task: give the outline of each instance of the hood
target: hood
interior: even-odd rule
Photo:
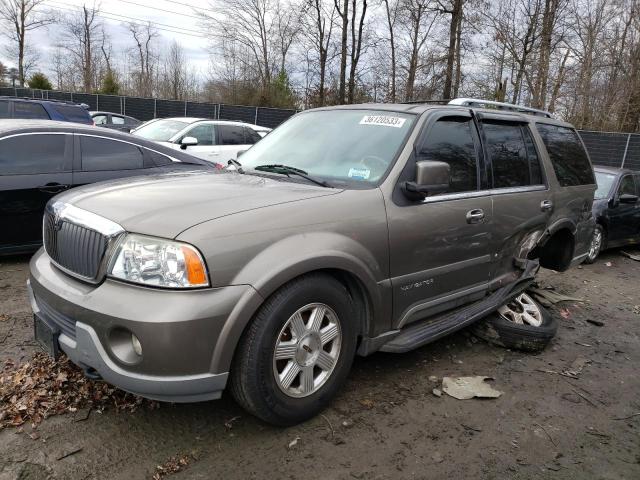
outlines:
[[[278,180],[251,175],[234,173],[219,173],[186,172],[143,177],[101,183],[74,189],[56,197],[56,200],[71,204],[119,223],[126,231],[169,238],[174,238],[181,232],[199,223],[225,216],[284,203],[301,201],[306,199],[340,193],[340,190]]]

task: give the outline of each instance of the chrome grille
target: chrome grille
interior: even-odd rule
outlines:
[[[80,276],[91,279],[96,278],[108,243],[105,236],[93,230],[62,219],[57,220],[52,214],[46,212],[44,224],[44,243],[46,251],[55,263],[67,270]]]

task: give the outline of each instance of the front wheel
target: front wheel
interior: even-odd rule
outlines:
[[[604,243],[604,230],[601,225],[597,224],[595,227],[590,246],[587,256],[583,263],[590,264],[594,263],[596,259],[602,250]]]
[[[356,317],[352,300],[346,288],[333,277],[322,274],[312,274],[290,282],[275,293],[265,302],[246,331],[238,347],[231,373],[231,391],[236,401],[252,414],[269,423],[277,425],[290,425],[298,423],[315,415],[325,408],[346,380],[355,354],[357,329],[353,322]]]

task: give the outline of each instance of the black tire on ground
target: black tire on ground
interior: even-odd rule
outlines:
[[[509,320],[499,313],[495,312],[491,314],[486,318],[476,323],[472,328],[472,333],[478,337],[492,344],[506,348],[514,349],[531,352],[535,352],[543,350],[549,343],[556,333],[558,328],[558,321],[545,309],[539,303],[535,302],[541,313],[542,321],[541,326],[533,326],[525,324],[518,324]]]
[[[589,264],[593,264],[599,255],[602,251],[605,244],[606,239],[605,232],[603,228],[600,224],[596,224],[592,238],[592,244],[597,234],[601,235],[600,236],[600,245],[595,249],[590,242],[590,248],[586,258],[582,263]]]
[[[282,426],[294,425],[316,415],[326,407],[345,382],[354,359],[357,340],[357,327],[352,320],[357,318],[353,301],[344,285],[329,274],[308,274],[283,286],[267,299],[245,331],[236,351],[230,374],[230,391],[238,403],[250,413],[270,424]],[[340,350],[334,367],[325,382],[312,394],[298,399],[284,393],[276,382],[274,371],[274,356],[276,341],[286,323],[299,309],[314,303],[321,303],[330,307],[337,316],[342,334]]]

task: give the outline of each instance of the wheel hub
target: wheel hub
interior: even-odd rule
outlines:
[[[321,347],[321,342],[319,334],[315,332],[310,332],[301,339],[298,345],[295,357],[296,362],[302,367],[307,367],[316,363]]]

